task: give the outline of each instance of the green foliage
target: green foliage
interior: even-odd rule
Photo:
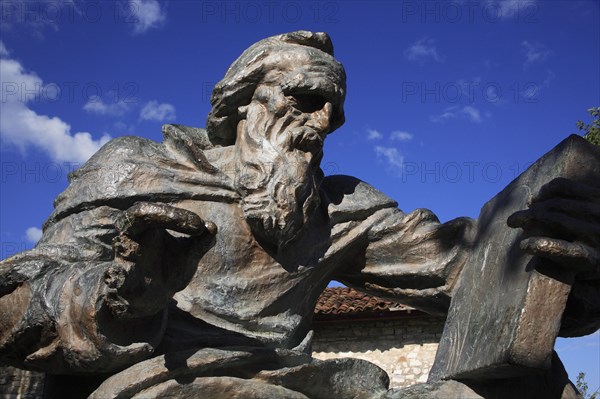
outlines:
[[[600,399],[600,393],[598,389],[592,393],[588,393],[589,388],[587,383],[585,380],[585,374],[584,372],[580,372],[577,377],[575,385],[583,397],[583,398],[588,399]]]
[[[600,107],[595,108],[591,108],[587,110],[592,118],[594,118],[590,124],[586,124],[582,121],[577,121],[576,125],[579,130],[584,132],[584,138],[593,144],[600,146]]]

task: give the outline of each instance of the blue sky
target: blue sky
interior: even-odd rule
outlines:
[[[346,124],[327,139],[323,168],[327,174],[352,174],[374,185],[398,201],[404,212],[423,207],[433,210],[444,221],[459,216],[477,217],[480,207],[535,160],[575,130],[577,119],[589,120],[585,109],[600,105],[600,7],[598,1],[515,0],[433,1],[254,1],[242,2],[202,1],[25,1],[7,0],[0,3],[2,75],[0,233],[2,258],[31,247],[38,240],[42,223],[52,210],[52,199],[66,187],[66,174],[82,163],[108,139],[130,134],[161,140],[160,125],[171,122],[202,127],[210,107],[210,91],[236,57],[252,43],[270,35],[301,29],[329,32],[333,40],[336,56],[345,66],[348,77]],[[600,387],[600,337],[597,333],[577,340],[559,340],[557,347],[573,379],[579,370],[587,371],[589,386]]]

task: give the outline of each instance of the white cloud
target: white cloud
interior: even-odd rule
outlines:
[[[483,119],[479,110],[471,106],[465,106],[460,109],[456,106],[452,106],[445,109],[442,114],[438,115],[431,116],[430,120],[435,123],[442,123],[447,120],[462,117],[462,118],[466,117],[472,122],[477,123],[481,123]]]
[[[140,114],[140,118],[143,120],[152,120],[159,121],[172,120],[176,119],[175,107],[173,105],[166,103],[160,103],[160,104],[156,101],[150,101],[141,109]]]
[[[134,19],[134,34],[141,34],[153,28],[157,28],[163,25],[166,20],[166,11],[157,0],[127,0],[126,6]]]
[[[116,116],[121,116],[125,114],[129,109],[129,105],[122,100],[117,102],[108,104],[103,101],[99,96],[95,95],[90,97],[87,103],[83,107],[84,110],[93,113],[101,115]]]
[[[434,40],[430,39],[421,39],[416,42],[411,46],[404,51],[404,55],[409,61],[413,61],[421,63],[425,62],[429,59],[433,59],[437,62],[444,62],[445,58],[438,53]]]
[[[12,59],[2,58],[0,62],[0,81],[2,81],[2,100],[0,104],[0,111],[2,115],[0,119],[0,135],[3,142],[18,147],[22,152],[31,147],[36,147],[43,150],[53,161],[84,162],[105,143],[109,140],[111,136],[105,135],[98,140],[94,140],[89,132],[79,132],[72,134],[70,125],[59,118],[39,114],[29,108],[27,103],[41,96],[44,86],[42,81],[35,73],[26,71],[18,61]]]
[[[34,72],[26,72],[22,66],[18,61],[11,59],[0,59],[2,67],[0,70],[0,76],[2,83],[2,99],[1,103],[8,103],[16,101],[27,102],[33,99],[37,98],[43,87],[43,82]]]
[[[378,159],[380,159],[384,161],[391,172],[398,173],[402,171],[404,161],[404,157],[400,154],[396,148],[392,147],[376,146],[374,149]]]
[[[383,136],[383,134],[376,130],[372,129],[368,129],[367,132],[367,140],[378,140],[382,138]]]
[[[469,106],[465,106],[461,111],[462,113],[467,115],[469,118],[471,122],[479,123],[483,121],[482,120],[479,110],[473,107]]]
[[[413,139],[413,134],[403,131],[393,131],[391,134],[391,138],[392,140],[403,141],[409,141]]]
[[[43,233],[42,230],[36,227],[29,227],[26,231],[26,236],[29,241],[34,244],[38,242],[41,238]]]
[[[444,109],[443,113],[439,115],[431,116],[430,119],[432,122],[439,123],[443,122],[448,119],[452,119],[457,117],[457,111],[456,113],[457,108],[456,106],[452,106],[445,109]]]
[[[531,7],[536,7],[536,0],[505,0],[495,1],[493,0],[488,2],[488,4],[493,3],[497,7],[498,11],[498,16],[502,18],[508,18],[512,17],[515,18],[519,17],[526,18],[532,18],[533,14],[535,14],[536,9]]]
[[[531,43],[528,41],[522,41],[521,45],[523,53],[525,53],[526,59],[524,65],[526,67],[534,63],[540,63],[545,61],[549,56],[553,54],[552,50],[548,49],[547,47],[542,44],[538,43]]]
[[[0,56],[4,57],[8,57],[9,55],[9,53],[6,47],[3,42],[3,41],[0,40]]]

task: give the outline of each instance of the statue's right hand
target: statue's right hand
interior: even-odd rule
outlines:
[[[115,221],[115,226],[118,232],[133,237],[138,236],[150,229],[168,229],[193,236],[198,236],[203,234],[214,226],[211,222],[206,223],[196,214],[190,211],[167,204],[161,203],[138,202],[121,214],[119,218]]]
[[[126,210],[115,220],[115,228],[119,234],[112,240],[115,257],[114,265],[106,271],[104,278],[109,290],[105,301],[114,315],[120,318],[141,317],[154,314],[163,309],[174,293],[184,288],[189,282],[198,267],[198,261],[210,246],[216,232],[216,226],[210,222],[206,222],[198,215],[190,211],[162,203],[139,202]],[[171,234],[167,230],[182,233],[178,238]]]

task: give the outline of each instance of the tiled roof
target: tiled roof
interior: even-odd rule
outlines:
[[[316,316],[333,315],[347,316],[380,313],[399,312],[409,313],[415,309],[392,301],[377,298],[350,288],[340,287],[332,287],[326,289],[319,298],[314,312]]]

